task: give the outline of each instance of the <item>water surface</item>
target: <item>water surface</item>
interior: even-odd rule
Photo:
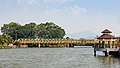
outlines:
[[[120,59],[118,58],[114,58],[109,56],[109,57],[98,56],[96,57],[93,56],[93,48],[91,47],[80,47],[78,48],[34,48],[12,49],[1,49],[0,52],[0,68],[120,68]]]

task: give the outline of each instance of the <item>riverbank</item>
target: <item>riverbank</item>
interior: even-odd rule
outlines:
[[[14,45],[0,45],[0,49],[5,49],[12,48],[10,49],[15,48],[88,48],[93,46],[79,46],[67,47],[66,45],[66,47],[62,45],[56,46],[57,45],[47,46],[35,47],[30,47],[27,45],[22,45],[18,46]]]
[[[1,46],[0,44],[0,49],[7,49],[12,47],[5,46]]]
[[[28,48],[28,45],[23,45],[19,46],[13,45],[0,45],[0,49],[4,49],[15,48]]]

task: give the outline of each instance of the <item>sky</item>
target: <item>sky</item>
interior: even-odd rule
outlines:
[[[65,30],[67,34],[70,33],[84,32],[89,31],[93,32],[97,34],[100,34],[101,31],[107,28],[108,29],[110,29],[113,33],[115,35],[120,36],[120,0],[0,0],[0,26],[4,26],[2,25],[5,24],[12,22],[16,22],[19,23],[23,25],[32,22],[34,22],[38,24],[48,22],[53,22],[58,25],[65,29]]]

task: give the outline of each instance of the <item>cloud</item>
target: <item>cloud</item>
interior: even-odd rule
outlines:
[[[70,12],[73,14],[82,14],[87,12],[87,9],[86,8],[82,8],[77,5],[75,5],[71,7],[67,7],[66,6],[65,11]]]
[[[55,15],[60,14],[64,14],[62,15],[66,14],[73,15],[78,15],[85,14],[87,12],[87,8],[82,8],[77,5],[73,5],[75,6],[66,7],[59,9],[54,9],[46,10],[46,14],[50,15],[53,14],[57,14]]]
[[[52,3],[50,2],[54,3],[52,2],[57,3],[64,3],[74,1],[72,0],[17,0],[18,5],[19,4],[26,3],[31,5],[35,4],[44,3]]]
[[[46,2],[63,2],[63,3],[72,1],[74,0],[43,0]]]
[[[75,5],[73,6],[67,7],[55,9],[56,8],[51,9],[47,9],[47,10],[40,12],[43,13],[39,15],[43,16],[40,18],[44,21],[60,21],[62,23],[63,21],[63,25],[65,21],[67,23],[69,22],[75,22],[75,20],[77,24],[78,22],[76,21],[80,20],[80,17],[84,16],[87,12],[87,8],[83,8],[77,5]],[[73,23],[71,24],[75,25]],[[68,25],[70,24],[67,24],[67,26]]]
[[[38,2],[43,0],[18,0],[17,0],[17,3],[20,4],[29,4],[30,5],[37,4],[40,3]]]

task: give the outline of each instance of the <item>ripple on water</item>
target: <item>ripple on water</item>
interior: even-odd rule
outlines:
[[[34,48],[18,49],[4,49],[0,50],[0,68],[113,68],[113,67],[115,68],[119,68],[120,66],[120,60],[118,58],[108,57],[94,57],[93,54],[93,48],[87,48],[81,47],[83,48],[78,47],[80,48]]]

